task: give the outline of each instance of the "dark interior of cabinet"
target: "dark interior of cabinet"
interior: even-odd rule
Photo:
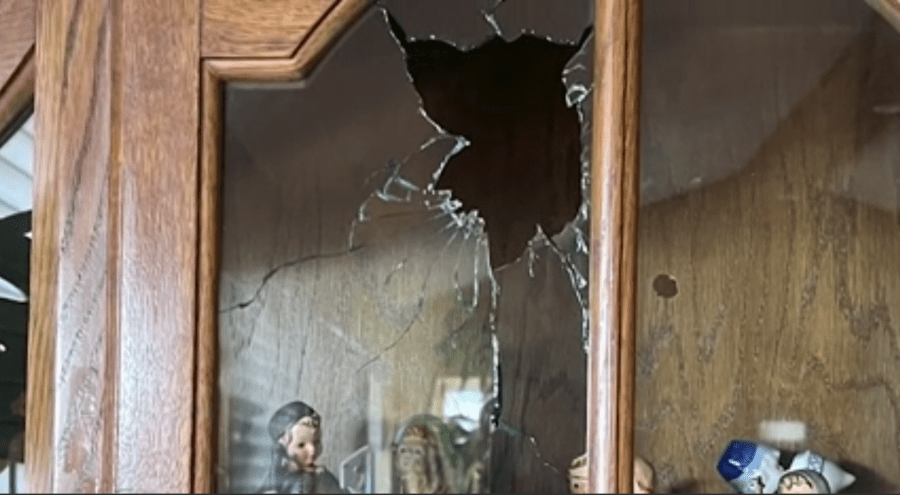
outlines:
[[[438,189],[449,189],[462,201],[464,211],[477,210],[485,220],[490,242],[491,265],[496,268],[521,257],[538,224],[548,236],[557,234],[574,218],[581,203],[580,123],[575,109],[566,105],[562,69],[578,48],[554,43],[525,35],[510,44],[498,36],[465,53],[442,41],[416,41],[404,45],[409,71],[427,114],[448,132],[465,137],[471,144],[448,162],[437,183]]]
[[[485,220],[490,246],[491,265],[503,280],[503,268],[522,256],[538,225],[549,237],[559,233],[575,216],[582,201],[581,126],[575,109],[567,106],[561,72],[578,48],[524,35],[511,43],[497,37],[465,53],[442,41],[417,41],[404,44],[409,71],[428,115],[450,133],[465,137],[471,144],[449,160],[436,184],[439,189],[451,189],[466,211],[476,210]],[[501,427],[495,431],[492,480],[494,492],[566,492],[567,482],[564,474],[570,460],[584,452],[586,375],[580,336],[575,332],[554,332],[553,326],[502,325],[498,330],[501,373]],[[548,398],[558,401],[555,408]]]

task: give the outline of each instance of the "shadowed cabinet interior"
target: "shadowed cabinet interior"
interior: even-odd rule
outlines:
[[[655,466],[658,491],[723,491],[726,486],[715,465],[732,438],[764,443],[780,450],[783,471],[789,455],[812,449],[856,477],[850,492],[895,492],[900,486],[900,326],[900,127],[897,89],[900,85],[900,35],[864,1],[739,2],[646,0],[644,11],[641,108],[641,204],[639,214],[636,366],[635,452]]]

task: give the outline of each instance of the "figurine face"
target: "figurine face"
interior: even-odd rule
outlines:
[[[799,471],[798,472],[786,473],[780,480],[778,486],[777,493],[784,494],[788,494],[792,493],[797,494],[830,493],[829,492],[823,480],[818,480],[814,478],[814,473]]]
[[[425,472],[425,460],[426,446],[424,440],[415,436],[405,436],[403,441],[398,447],[398,461],[399,467],[403,472],[420,474]]]
[[[443,470],[440,462],[436,443],[425,426],[412,426],[397,446],[397,467],[401,482],[400,492],[405,493],[437,493],[443,485]]]
[[[315,461],[321,452],[321,431],[312,417],[304,417],[289,428],[279,441],[285,447],[288,460],[288,469],[293,472],[316,472]]]

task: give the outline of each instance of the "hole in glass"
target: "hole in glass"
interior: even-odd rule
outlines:
[[[486,23],[488,36],[502,35],[474,54],[455,52],[463,43],[411,42],[401,30],[391,30],[385,12],[374,7],[343,36],[306,81],[276,85],[228,84],[225,96],[222,256],[220,284],[220,490],[234,492],[279,491],[324,480],[358,493],[409,490],[565,492],[568,462],[584,452],[587,230],[588,147],[580,144],[590,140],[591,39],[585,39],[590,3],[532,1],[474,6],[467,16]],[[435,100],[462,95],[459,82],[504,96],[474,75],[478,63],[510,63],[513,56],[529,69],[509,85],[543,89],[525,109],[512,110],[513,100],[485,106],[481,99],[464,115]],[[292,456],[277,446],[284,434],[269,428],[280,407],[300,400],[316,411],[322,450]],[[506,197],[460,199],[477,161],[517,162],[523,145],[541,149],[537,167],[506,168],[496,175],[511,183]],[[485,111],[497,112],[506,123],[520,123],[542,135],[536,144],[506,127],[509,148],[492,148],[491,136],[466,130]],[[545,214],[496,220],[488,227],[481,212],[504,203],[513,211],[529,199],[546,208]],[[465,75],[444,77],[407,61],[426,60],[425,50],[470,62],[454,68]],[[292,469],[310,457],[321,471]],[[419,468],[438,466],[444,477],[425,476]],[[469,153],[472,166],[450,163]],[[537,190],[534,177],[541,177],[549,191]],[[481,141],[489,151],[471,154]],[[503,249],[494,257],[494,238]],[[501,230],[523,230],[515,237]]]
[[[576,215],[581,202],[580,124],[576,110],[565,103],[566,89],[559,75],[578,47],[556,44],[529,36],[523,36],[510,43],[497,37],[472,50],[463,52],[442,41],[420,41],[405,44],[408,68],[427,114],[451,134],[465,137],[470,144],[448,161],[437,182],[436,188],[450,190],[462,203],[462,211],[476,211],[484,220],[489,239],[492,267],[503,266],[521,256],[538,225],[549,238],[560,232]]]

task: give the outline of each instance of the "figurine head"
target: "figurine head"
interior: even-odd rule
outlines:
[[[831,493],[827,483],[821,476],[814,472],[806,470],[798,470],[786,473],[781,477],[778,484],[776,493],[783,494],[812,494]]]
[[[833,462],[811,451],[804,451],[794,457],[789,468],[783,475],[778,485],[778,493],[836,493],[850,486],[855,480],[855,476],[845,471]],[[798,491],[800,490],[814,490],[812,491]]]
[[[321,423],[320,416],[308,405],[298,400],[285,405],[275,412],[270,420],[268,429],[271,439],[281,447],[283,467],[290,472],[314,472],[318,469],[315,463],[322,450],[321,439]]]
[[[720,458],[717,467],[719,474],[736,490],[740,493],[774,493],[784,471],[779,464],[780,451],[772,447],[747,441],[735,440],[730,443]]]
[[[442,442],[442,437],[448,437],[446,425],[437,418],[426,414],[413,416],[397,433],[394,442],[394,465],[396,470],[398,489],[401,493],[442,493],[448,491],[452,483],[448,469],[450,468],[449,457]]]

